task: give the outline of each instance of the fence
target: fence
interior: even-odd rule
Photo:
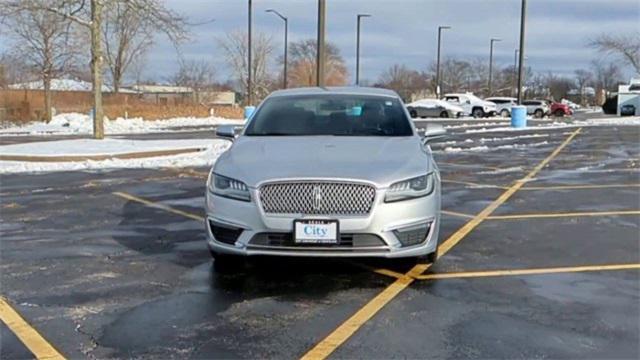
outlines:
[[[149,101],[138,94],[121,93],[117,94],[109,93],[103,93],[103,103],[105,115],[109,118],[126,117],[141,117],[147,119],[163,119],[175,117],[191,116],[202,117],[209,116],[212,112],[216,116],[231,118],[242,118],[243,114],[242,110],[236,106],[228,106],[224,105],[210,106],[194,103],[181,97],[170,98],[159,104],[154,101]],[[0,90],[0,121],[4,121],[16,123],[22,123],[37,120],[44,120],[44,90]],[[70,112],[89,113],[93,105],[93,93],[81,91],[52,91],[52,103],[57,113]]]

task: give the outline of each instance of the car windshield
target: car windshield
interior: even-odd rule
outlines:
[[[400,100],[391,97],[336,94],[321,95],[278,96],[267,99],[252,118],[244,134],[250,136],[307,136],[322,135],[345,136],[413,136],[413,131]]]

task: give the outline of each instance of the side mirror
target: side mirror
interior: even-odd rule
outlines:
[[[425,144],[432,141],[443,137],[446,135],[446,131],[442,125],[438,124],[428,124],[425,130],[424,135],[423,141]]]
[[[218,137],[226,139],[233,141],[235,138],[235,127],[232,125],[221,125],[217,127],[215,135]]]

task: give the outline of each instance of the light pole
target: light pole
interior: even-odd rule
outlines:
[[[356,64],[355,83],[357,87],[359,84],[360,62],[360,44],[361,22],[361,18],[366,17],[371,17],[371,15],[369,14],[358,14],[357,17],[357,31],[356,52]]]
[[[284,58],[283,81],[283,88],[286,89],[287,87],[287,71],[288,39],[288,18],[284,16],[277,11],[273,9],[269,9],[265,11],[268,12],[273,13],[279,17],[284,21]]]
[[[522,0],[521,11],[521,26],[520,33],[519,56],[518,84],[517,89],[517,96],[518,104],[521,105],[522,103],[522,85],[524,73],[524,68],[523,64],[524,58],[525,36],[526,22],[526,0]]]
[[[318,16],[317,35],[316,68],[316,86],[320,87],[324,87],[325,83],[325,33],[326,11],[326,0],[318,0]]]
[[[441,33],[443,29],[451,29],[451,27],[449,26],[439,26],[438,29],[438,37],[437,54],[436,75],[436,95],[439,99],[440,95],[440,66],[441,44]]]
[[[252,0],[248,0],[248,39],[247,64],[248,68],[247,85],[247,105],[251,106],[252,100]]]
[[[512,87],[513,93],[512,91],[512,96],[516,97],[516,84],[517,68],[517,64],[519,49],[515,49],[514,59],[513,76],[512,83]]]
[[[491,38],[490,45],[490,51],[489,68],[488,89],[488,95],[491,96],[492,94],[492,80],[493,60],[493,52],[494,42],[498,42],[502,40],[498,38]]]

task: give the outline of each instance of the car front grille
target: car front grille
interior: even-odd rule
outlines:
[[[260,199],[264,212],[270,214],[300,214],[323,215],[343,215],[360,216],[369,214],[373,205],[375,196],[375,187],[364,184],[340,182],[309,182],[287,182],[266,184],[260,187]]]

